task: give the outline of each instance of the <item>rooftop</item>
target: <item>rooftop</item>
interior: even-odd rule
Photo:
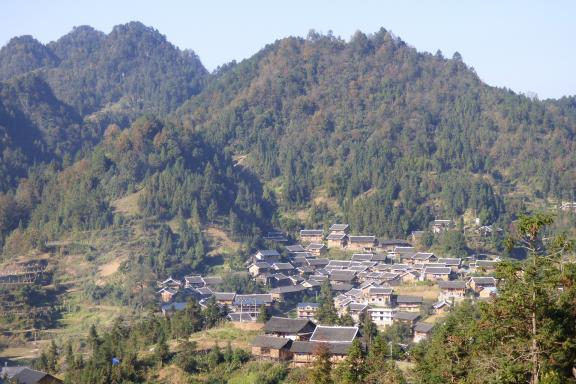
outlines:
[[[297,334],[307,329],[304,328],[314,327],[314,323],[306,319],[295,319],[279,317],[274,316],[269,320],[268,320],[264,326],[264,332],[270,333],[274,332],[289,333]]]
[[[276,349],[280,349],[290,345],[292,340],[288,338],[269,336],[260,335],[253,339],[252,346],[266,348]]]
[[[358,327],[325,326],[317,326],[309,341],[321,342],[340,343],[351,343],[355,338],[358,333]]]

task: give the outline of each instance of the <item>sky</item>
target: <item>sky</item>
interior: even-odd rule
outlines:
[[[330,0],[250,0],[222,1],[166,0],[162,1],[138,0],[19,0],[5,2],[0,13],[0,45],[5,45],[13,36],[32,35],[44,44],[53,41],[72,30],[74,26],[89,25],[108,34],[115,25],[137,20],[160,31],[171,42],[180,48],[194,50],[209,70],[234,60],[240,61],[251,56],[266,45],[286,36],[306,36],[311,29],[324,33],[330,32],[347,40],[358,30],[368,34],[376,32],[383,27],[420,51],[436,52],[439,48],[448,58],[457,50],[469,66],[473,67],[482,80],[493,86],[505,87],[521,93],[536,94],[540,99],[553,98],[576,94],[576,77],[572,74],[576,66],[576,51],[574,47],[576,35],[576,1],[490,0],[421,0],[358,0],[354,1]]]

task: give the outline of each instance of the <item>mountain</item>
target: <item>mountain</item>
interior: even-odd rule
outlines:
[[[503,212],[517,210],[526,201],[545,197],[567,198],[573,195],[576,159],[573,155],[576,121],[572,100],[537,101],[508,90],[487,86],[457,53],[451,58],[419,52],[385,30],[369,36],[359,32],[348,42],[333,37],[312,34],[307,38],[288,38],[277,41],[243,62],[226,66],[216,73],[204,91],[193,97],[176,113],[177,120],[190,129],[205,132],[214,143],[246,156],[245,163],[272,184],[281,186],[276,191],[290,210],[310,206],[310,200],[336,199],[345,218],[358,230],[393,236],[405,236],[410,230],[425,229],[427,221],[434,216],[457,217],[470,209],[488,225],[498,219]]]
[[[133,22],[117,26],[107,35],[86,26],[78,27],[57,41],[44,45],[28,35],[14,38],[0,50],[0,132],[2,139],[0,150],[2,165],[0,169],[0,186],[2,191],[14,186],[17,179],[26,175],[26,169],[36,162],[61,161],[66,154],[72,157],[81,149],[99,143],[105,128],[113,122],[127,128],[140,114],[149,113],[162,116],[174,110],[190,97],[200,92],[209,74],[193,52],[180,50],[169,42],[159,32],[140,23]]]

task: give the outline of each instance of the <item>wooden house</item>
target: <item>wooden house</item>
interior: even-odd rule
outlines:
[[[35,370],[25,366],[17,366],[13,367],[5,366],[0,369],[0,383],[39,384],[60,384],[65,382],[50,374],[42,371]]]
[[[348,235],[349,233],[349,228],[350,228],[348,224],[333,224],[329,229],[329,233],[332,234],[339,234]]]
[[[377,240],[375,236],[353,236],[349,235],[348,238],[347,250],[369,252],[375,251],[377,243]]]
[[[413,343],[417,343],[428,338],[430,335],[434,326],[433,324],[421,322],[417,322],[414,328],[414,330]]]
[[[279,262],[281,257],[277,250],[258,250],[254,257],[255,261],[263,261],[268,263],[271,264],[275,262]]]
[[[331,233],[327,236],[327,240],[328,248],[332,248],[345,249],[347,242],[348,239],[346,234],[342,233]]]
[[[235,297],[237,293],[231,292],[215,292],[214,295],[216,303],[223,305],[231,306],[234,302]]]
[[[487,287],[496,287],[496,279],[493,277],[471,277],[468,281],[468,285],[474,292],[478,293],[483,289]]]
[[[258,261],[253,263],[248,267],[248,271],[251,277],[256,277],[262,274],[270,271],[270,269],[271,265],[269,263],[262,261]]]
[[[300,231],[300,241],[303,243],[320,243],[324,241],[323,236],[324,238],[323,230],[319,229],[304,229]]]
[[[439,281],[438,284],[440,291],[439,299],[450,300],[459,300],[464,298],[466,294],[466,281]]]
[[[252,342],[252,355],[260,359],[268,359],[278,361],[286,361],[292,359],[292,353],[290,350],[292,340],[288,338],[260,335],[255,338]]]
[[[392,288],[378,287],[370,287],[367,292],[368,303],[372,306],[390,307],[392,304],[392,298],[393,290]]]
[[[421,264],[434,263],[439,259],[432,253],[416,252],[418,253],[413,254],[411,258],[413,264]]]
[[[419,312],[421,306],[423,302],[423,296],[398,295],[393,299],[397,306],[400,311],[407,312]]]
[[[313,320],[315,316],[318,309],[319,305],[318,303],[314,303],[307,302],[303,303],[298,303],[297,306],[297,315],[299,319],[304,319]]]
[[[298,284],[299,285],[290,285],[277,287],[269,291],[273,300],[280,302],[284,302],[289,299],[293,299],[298,298],[308,289],[302,285]]]
[[[322,243],[310,243],[305,250],[314,256],[320,257],[321,256],[325,254],[328,250],[328,248]]]
[[[445,281],[449,281],[452,273],[452,269],[448,267],[426,267],[423,272],[423,280],[428,281],[438,281],[442,280]]]
[[[351,342],[343,343],[320,342],[300,341],[293,341],[290,350],[292,354],[292,364],[297,367],[304,367],[308,366],[314,362],[317,355],[322,348],[324,348],[329,352],[331,363],[339,363],[345,359],[352,344]]]
[[[420,317],[420,314],[415,312],[403,312],[399,311],[394,314],[393,321],[395,322],[408,324],[409,326],[413,327],[417,321]]]
[[[431,230],[434,234],[438,234],[448,230],[452,229],[454,225],[452,220],[434,220],[431,224]]]
[[[316,328],[316,325],[311,321],[307,319],[293,319],[274,316],[264,324],[264,333],[269,336],[273,336],[291,339],[300,341],[305,340],[309,340]]]
[[[462,263],[462,259],[458,258],[438,258],[436,262],[442,264],[447,267],[450,267],[454,273],[458,272],[458,271],[461,267]]]
[[[163,288],[158,292],[160,293],[162,302],[167,303],[171,302],[177,292],[177,290],[170,288]]]

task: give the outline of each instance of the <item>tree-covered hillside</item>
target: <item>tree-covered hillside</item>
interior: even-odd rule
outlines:
[[[486,85],[462,60],[459,54],[448,60],[439,52],[435,55],[420,53],[383,29],[369,36],[359,32],[348,42],[332,37],[311,33],[307,39],[287,38],[268,46],[248,60],[221,68],[202,93],[194,97],[179,110],[178,117],[187,128],[208,133],[210,140],[239,154],[248,154],[248,164],[267,180],[281,176],[284,203],[290,208],[307,206],[320,190],[339,201],[345,216],[357,230],[399,236],[426,225],[426,220],[435,215],[455,217],[470,208],[488,224],[494,222],[505,208],[502,200],[508,194],[529,184],[532,197],[571,198],[574,190],[574,138],[576,121],[571,100],[542,102]]]
[[[104,129],[112,122],[125,127],[144,112],[162,116],[175,109],[191,96],[201,91],[208,74],[197,56],[192,51],[181,51],[170,43],[158,31],[135,22],[117,26],[107,35],[88,26],[79,27],[56,41],[45,45],[29,36],[16,37],[0,50],[0,102],[0,152],[1,156],[0,189],[4,191],[15,186],[17,178],[25,176],[27,168],[37,162],[61,161],[66,155],[74,158],[80,149],[96,144],[101,140]]]

